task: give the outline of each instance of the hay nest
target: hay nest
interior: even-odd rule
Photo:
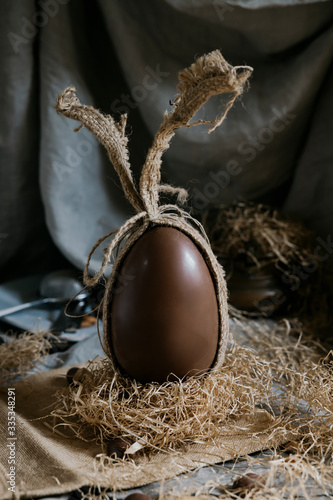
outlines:
[[[270,436],[273,444],[275,436],[288,435],[292,430],[298,455],[317,464],[329,464],[333,473],[332,451],[333,447],[333,356],[324,347],[302,332],[300,324],[284,321],[274,327],[266,323],[233,321],[233,330],[242,332],[239,344],[234,342],[227,352],[225,365],[216,373],[175,382],[141,384],[113,372],[107,358],[92,362],[77,382],[57,393],[58,404],[52,412],[54,428],[59,431],[66,428],[83,440],[105,443],[111,438],[127,437],[142,445],[141,453],[149,455],[160,449],[166,452],[184,449],[188,444],[199,443],[213,444],[218,440],[222,427],[231,429],[237,417],[251,415],[259,408],[267,411],[271,415]],[[251,346],[245,347],[243,341]]]
[[[280,213],[277,209],[261,204],[250,202],[237,201],[229,205],[223,204],[206,211],[202,219],[214,252],[217,256],[233,259],[246,256],[254,268],[259,269],[268,264],[267,260],[274,263],[278,269],[285,271],[284,265],[288,267],[293,264],[307,265],[309,260],[314,258],[313,251],[314,233],[305,228],[301,222],[293,220],[290,216]]]
[[[206,211],[203,217],[203,224],[210,240],[213,251],[222,262],[231,262],[246,274],[256,273],[266,267],[275,268],[277,275],[281,281],[281,286],[288,299],[284,308],[284,314],[289,313],[300,318],[303,322],[309,324],[309,329],[318,331],[331,323],[332,319],[329,306],[332,294],[333,277],[326,264],[326,259],[319,259],[316,250],[318,246],[314,232],[306,228],[302,222],[298,221],[274,208],[265,205],[252,202],[237,201],[227,205],[220,205]]]
[[[144,445],[144,453],[150,453],[156,450],[170,451],[182,449],[184,445],[196,442],[214,443],[214,439],[218,438],[221,425],[232,424],[233,418],[253,413],[256,401],[261,400],[266,390],[271,384],[271,377],[268,372],[257,377],[257,364],[253,363],[254,353],[235,344],[228,353],[224,367],[214,375],[193,377],[183,381],[142,384],[134,380],[124,377],[113,371],[107,358],[92,362],[84,372],[84,378],[75,385],[70,386],[58,394],[59,406],[51,413],[56,418],[55,427],[69,426],[77,437],[86,440],[95,440],[102,444],[115,437],[129,438]]]

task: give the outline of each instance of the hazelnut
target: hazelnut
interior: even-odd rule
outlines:
[[[76,373],[79,369],[78,367],[73,367],[69,369],[66,374],[66,378],[69,385],[72,383],[73,383],[73,378]]]
[[[66,375],[66,379],[67,379],[69,385],[71,384],[75,386],[83,383],[88,376],[89,376],[90,372],[85,368],[71,367],[68,371]]]
[[[152,500],[152,497],[149,496],[141,493],[133,493],[129,495],[124,499],[127,500]]]
[[[300,442],[301,441],[290,441],[283,445],[283,447],[284,451],[292,453],[296,453],[298,450],[302,448]]]
[[[248,473],[236,480],[233,484],[233,489],[243,489],[245,490],[260,489],[264,487],[266,483],[265,479],[261,476],[254,473]]]
[[[120,438],[116,438],[107,442],[106,451],[107,455],[114,458],[123,458],[126,451],[131,445],[132,443],[130,439]]]
[[[91,326],[97,323],[97,318],[93,316],[87,315],[83,317],[80,326],[80,328],[86,328]]]

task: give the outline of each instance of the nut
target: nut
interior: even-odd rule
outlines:
[[[126,500],[152,500],[152,497],[149,496],[141,493],[133,493],[131,494],[124,499]]]
[[[82,319],[80,326],[80,328],[86,328],[91,326],[97,323],[97,318],[93,316],[89,315],[85,315]]]
[[[266,483],[265,479],[261,476],[257,474],[253,473],[248,473],[236,480],[233,484],[233,489],[240,489],[247,490],[260,489],[264,487]]]
[[[284,451],[292,453],[296,453],[298,450],[302,450],[301,442],[299,441],[290,441],[283,445],[283,447]]]
[[[90,374],[90,372],[85,368],[72,367],[67,371],[66,378],[69,385],[72,385],[76,386],[80,384],[83,384],[84,382]]]
[[[66,374],[66,378],[69,385],[73,383],[73,378],[76,373],[79,369],[78,367],[73,367],[69,369]]]
[[[106,452],[108,456],[115,458],[123,458],[126,451],[131,445],[132,443],[130,439],[120,438],[116,438],[109,441],[108,442],[106,448]]]

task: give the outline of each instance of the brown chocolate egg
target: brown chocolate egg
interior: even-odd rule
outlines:
[[[219,331],[219,315],[215,287],[208,267],[200,251],[189,237],[176,228],[158,226],[146,231],[132,247],[121,265],[109,304],[110,326],[107,336],[110,348],[121,370],[131,377],[143,382],[172,380],[205,372],[211,367],[217,354]]]

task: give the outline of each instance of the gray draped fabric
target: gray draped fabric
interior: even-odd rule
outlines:
[[[0,196],[0,253],[1,279],[61,265],[61,255],[82,270],[92,246],[98,238],[118,227],[132,213],[104,151],[86,129],[73,133],[76,123],[56,114],[54,107],[56,96],[69,84],[75,85],[81,100],[116,116],[126,111],[129,116],[130,149],[134,174],[137,179],[149,145],[166,109],[171,110],[170,101],[175,97],[178,71],[192,63],[196,56],[218,48],[232,65],[253,65],[254,71],[249,91],[236,104],[221,127],[208,136],[206,126],[179,130],[164,158],[163,178],[174,185],[186,187],[190,193],[193,213],[199,217],[204,208],[240,197],[275,205],[301,218],[327,241],[332,233],[333,211],[331,201],[333,182],[333,69],[333,1],[243,0],[97,0],[93,2],[78,0],[2,0],[0,4],[1,39],[0,44],[1,69],[0,86],[1,111],[0,120],[1,161]],[[223,99],[219,98],[207,103],[200,116],[213,119],[223,106]],[[95,267],[101,254],[96,253]],[[328,244],[326,251],[333,253]]]

